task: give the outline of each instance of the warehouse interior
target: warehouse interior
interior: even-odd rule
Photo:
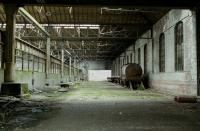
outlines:
[[[200,87],[200,9],[198,0],[164,0],[160,1],[156,0],[70,0],[59,0],[55,1],[51,0],[0,0],[0,130],[10,131],[79,131],[143,131],[147,130],[154,131],[180,131],[198,131],[200,127],[200,107],[199,103]]]

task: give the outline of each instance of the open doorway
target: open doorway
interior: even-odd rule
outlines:
[[[107,79],[107,77],[111,77],[111,70],[89,70],[88,73],[88,80],[91,81],[106,81]]]

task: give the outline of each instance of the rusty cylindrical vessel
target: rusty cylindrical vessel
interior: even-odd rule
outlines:
[[[142,75],[142,69],[140,65],[136,63],[130,63],[122,66],[121,79],[124,80],[134,80],[141,79]]]

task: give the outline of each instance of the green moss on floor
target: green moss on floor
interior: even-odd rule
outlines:
[[[150,89],[144,90],[131,90],[112,83],[104,82],[85,82],[77,84],[76,84],[73,86],[69,88],[71,89],[67,92],[50,91],[38,94],[38,98],[41,98],[41,100],[55,101],[72,100],[77,100],[81,99],[89,101],[99,101],[104,100],[102,101],[119,100],[167,100],[172,99],[170,96],[164,95],[156,92]]]
[[[133,99],[141,99],[154,100],[158,100],[169,99],[169,96],[166,96],[162,94],[160,94],[149,89],[147,90],[130,90],[126,88],[122,87],[118,85],[106,82],[83,82],[85,83],[81,83],[79,86],[75,86],[77,87],[70,90],[70,91],[62,96],[60,97],[68,97],[69,99],[73,99],[73,97],[91,100],[96,99],[96,100],[101,99],[107,100],[112,99],[124,99],[128,100]]]
[[[150,89],[146,90],[130,90],[126,88],[122,87],[118,85],[106,82],[84,82],[80,84],[80,85],[70,89],[69,92],[61,92],[53,91],[45,92],[38,94],[38,96],[42,102],[51,101],[56,102],[55,107],[60,107],[57,109],[54,116],[52,112],[47,113],[48,119],[40,121],[36,120],[38,125],[32,125],[33,121],[28,128],[19,127],[18,130],[23,131],[31,130],[36,131],[58,131],[67,131],[65,130],[74,131],[136,131],[134,130],[142,131],[146,130],[151,131],[188,131],[190,130],[195,131],[199,131],[199,124],[200,118],[198,114],[200,110],[199,104],[194,105],[184,104],[178,104],[170,100],[170,96],[163,95],[156,92]],[[44,116],[43,112],[37,115]],[[38,100],[35,94],[33,97]],[[34,112],[39,110],[33,110]],[[42,119],[39,116],[38,119]],[[35,113],[32,114],[35,116]]]

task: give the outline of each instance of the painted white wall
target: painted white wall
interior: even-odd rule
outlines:
[[[144,47],[147,43],[147,73],[149,77],[150,86],[162,92],[177,95],[197,95],[197,69],[196,46],[196,19],[195,12],[188,10],[183,10],[177,9],[170,11],[164,16],[155,24],[154,24],[152,28],[152,32],[149,30],[144,33],[140,38],[151,38],[151,35],[153,35],[153,39],[140,39],[136,40],[134,49],[135,49],[134,56],[135,54],[135,62],[138,63],[138,48],[140,48],[140,54],[141,66],[144,70]],[[175,52],[174,47],[175,43],[174,32],[175,26],[179,21],[183,21],[184,49],[184,71],[175,71]],[[159,38],[161,33],[164,33],[165,37],[165,72],[159,72]],[[128,47],[127,50],[120,55],[128,57]]]
[[[111,77],[111,70],[89,70],[88,73],[89,78],[88,76],[89,80],[90,81],[106,81],[107,79],[107,77]]]

